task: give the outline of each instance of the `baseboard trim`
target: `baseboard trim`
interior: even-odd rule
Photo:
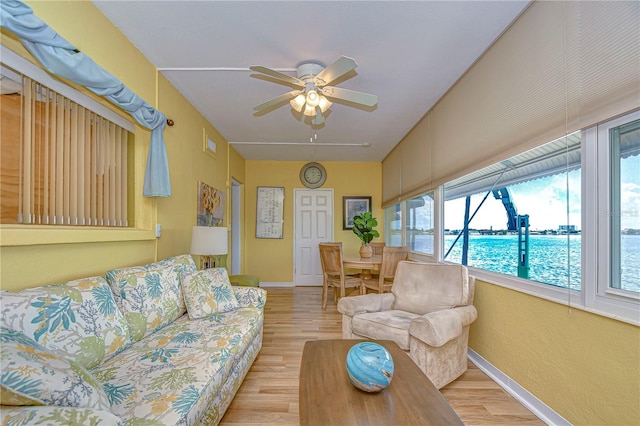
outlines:
[[[512,396],[537,416],[541,420],[549,425],[570,426],[569,422],[532,394],[494,366],[481,356],[471,349],[468,349],[468,359],[472,362],[481,370],[491,378],[508,393]]]
[[[294,283],[292,282],[260,282],[259,286],[261,287],[278,288],[291,288],[295,287]]]

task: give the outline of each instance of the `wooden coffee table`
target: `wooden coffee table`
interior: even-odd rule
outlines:
[[[300,425],[464,425],[461,420],[439,391],[403,350],[392,341],[376,341],[389,351],[394,361],[394,375],[390,385],[379,393],[367,393],[356,388],[351,384],[346,369],[346,355],[350,348],[361,340],[320,340],[306,342],[301,360],[299,395]]]

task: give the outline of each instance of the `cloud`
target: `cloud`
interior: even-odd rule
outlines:
[[[580,170],[571,171],[568,175],[561,174],[538,179],[509,187],[518,214],[528,214],[531,230],[541,230],[558,229],[560,225],[567,224],[567,184],[569,188],[569,223],[579,229],[581,225],[580,182]],[[470,227],[477,229],[507,229],[507,214],[502,202],[489,195],[476,214],[471,222]],[[464,220],[465,198],[445,202],[445,229],[462,229]],[[472,214],[480,203],[485,194],[472,195],[470,215]]]

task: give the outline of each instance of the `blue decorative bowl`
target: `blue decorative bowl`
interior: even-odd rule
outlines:
[[[378,392],[388,387],[394,375],[394,363],[390,354],[387,349],[377,343],[369,342],[360,342],[353,346],[349,351],[346,358],[346,365],[349,378],[353,385],[359,389],[368,392]]]

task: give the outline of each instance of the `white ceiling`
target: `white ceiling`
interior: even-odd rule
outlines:
[[[386,155],[528,5],[528,1],[166,1],[153,0],[134,1],[92,1],[237,150],[248,160],[349,161],[380,162]],[[261,65],[295,76],[295,68],[299,63],[311,60],[329,65],[343,55],[354,58],[358,64],[352,76],[339,82],[339,87],[378,95],[378,105],[373,111],[354,108],[335,102],[326,116],[325,125],[315,131],[287,103],[265,114],[254,114],[253,107],[292,89],[248,70],[248,66]],[[365,143],[372,144],[366,148],[359,145]],[[318,136],[309,144],[314,133]]]

